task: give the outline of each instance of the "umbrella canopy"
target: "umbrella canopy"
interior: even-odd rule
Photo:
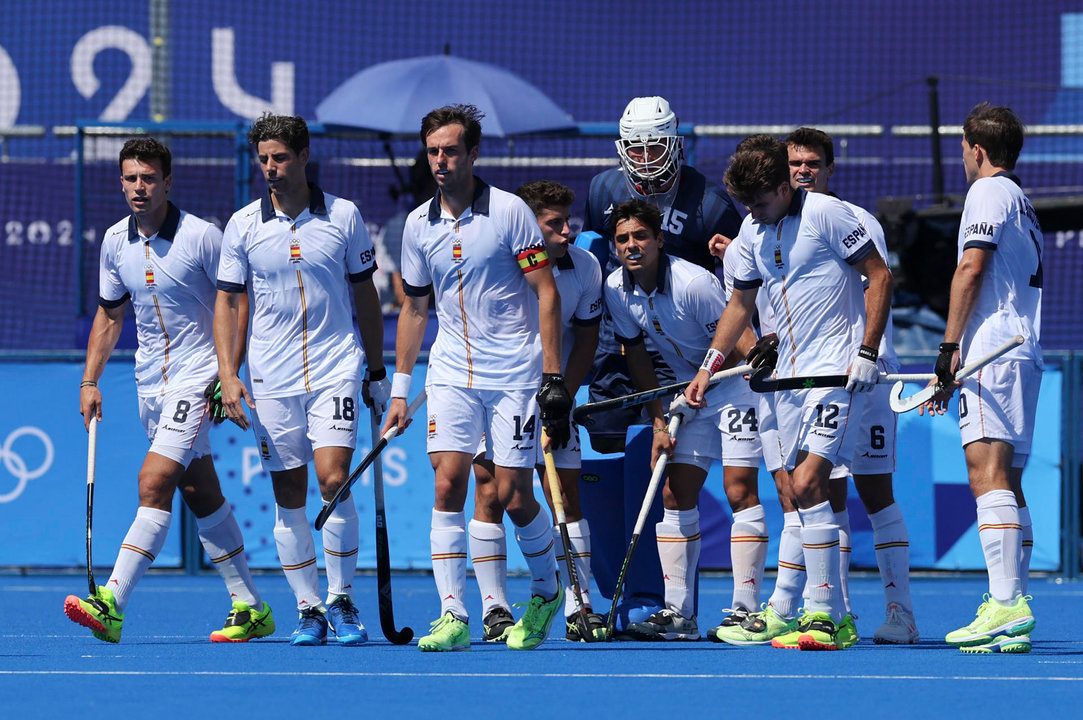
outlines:
[[[494,65],[468,60],[445,54],[419,57],[380,63],[357,73],[329,94],[316,106],[316,120],[321,123],[399,134],[419,133],[422,118],[433,109],[451,104],[473,104],[486,115],[481,124],[485,135],[501,137],[536,132],[570,129],[576,127],[573,118],[536,87],[510,72]]]

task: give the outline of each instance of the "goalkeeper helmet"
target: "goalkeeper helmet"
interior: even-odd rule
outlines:
[[[642,195],[656,194],[668,188],[679,173],[683,158],[683,140],[677,133],[679,121],[666,99],[657,96],[633,98],[627,106],[619,123],[620,138],[616,143],[621,165],[633,186]]]

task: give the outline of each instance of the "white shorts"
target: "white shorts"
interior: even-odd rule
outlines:
[[[682,422],[677,431],[675,450],[670,463],[692,465],[708,471],[713,462],[722,459],[722,446],[719,427],[721,410],[723,406],[719,404],[700,409],[690,422]]]
[[[428,453],[449,451],[469,453],[475,456],[480,453],[479,440],[484,436],[486,457],[490,457],[497,466],[519,468],[534,468],[539,455],[541,425],[538,417],[535,390],[488,390],[470,389],[440,385],[429,385],[426,389],[428,418],[426,448]]]
[[[358,417],[369,410],[358,399],[360,383],[355,381],[345,381],[336,385],[289,397],[256,399],[252,419],[263,469],[272,472],[294,469],[312,462],[314,450],[323,447],[337,447],[356,448]]]
[[[776,408],[779,433],[783,450],[784,467],[791,471],[795,466],[798,453],[803,450],[825,458],[837,466],[850,463],[859,433],[860,419],[864,406],[866,393],[851,393],[842,388],[821,388],[805,390],[776,392]]]
[[[896,449],[897,415],[890,407],[891,384],[880,383],[870,392],[865,394],[866,399],[852,460],[848,466],[844,464],[836,468],[831,477],[845,477],[850,474],[867,475],[892,474],[896,469]]]
[[[762,454],[759,412],[760,408],[759,395],[750,389],[745,382],[734,383],[726,387],[725,402],[720,408],[719,427],[721,434],[722,464],[726,467],[759,467]]]
[[[983,368],[975,375],[964,380],[959,397],[959,423],[963,447],[979,439],[1001,440],[1012,444],[1016,455],[1026,456],[1030,453],[1036,410],[1043,371],[1030,362],[1006,361],[993,363]]]
[[[139,397],[139,415],[148,439],[151,443],[150,451],[176,461],[186,468],[193,459],[210,454],[209,423],[207,416],[207,401],[203,394],[204,386],[187,386],[166,389],[164,395],[149,398]]]
[[[571,435],[568,444],[563,448],[558,448],[554,446],[552,451],[555,467],[563,469],[578,469],[582,467],[581,456],[581,450],[579,432],[579,426],[569,418]],[[537,466],[544,466],[544,454],[539,444],[539,450],[537,458]]]
[[[773,474],[783,468],[782,455],[778,430],[774,398],[774,393],[764,393],[759,396],[759,428],[760,442],[765,466],[769,473]]]

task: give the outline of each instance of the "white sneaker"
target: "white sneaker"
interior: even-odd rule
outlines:
[[[700,640],[696,618],[685,618],[672,610],[665,609],[656,613],[643,622],[630,624],[626,632],[638,640],[655,641],[686,640]]]
[[[918,643],[919,635],[912,612],[895,603],[888,604],[886,620],[873,634],[874,644],[894,644],[901,645]]]

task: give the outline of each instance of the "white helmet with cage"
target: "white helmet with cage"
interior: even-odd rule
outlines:
[[[615,141],[621,164],[632,185],[642,195],[655,194],[669,188],[679,172],[683,159],[683,140],[678,134],[678,120],[666,99],[658,96],[633,98],[626,107],[619,123],[620,140]]]

